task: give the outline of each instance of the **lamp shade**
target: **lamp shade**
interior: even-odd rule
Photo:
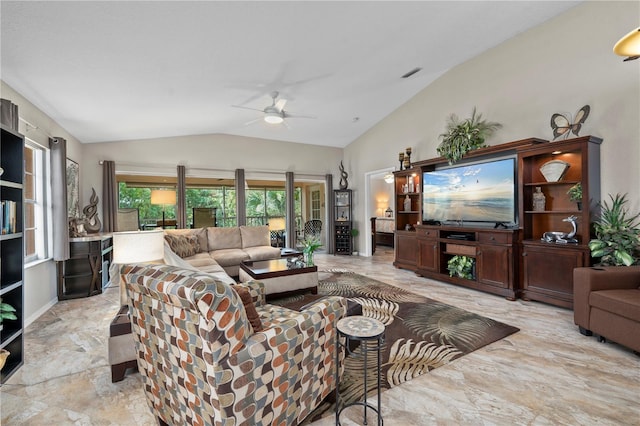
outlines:
[[[143,231],[117,232],[113,233],[113,263],[118,264],[140,263],[156,261],[164,258],[164,232],[161,230],[155,231]]]
[[[637,59],[640,55],[640,28],[638,28],[633,30],[623,37],[615,44],[613,49],[614,53],[618,55],[627,57],[626,61],[627,60]]]
[[[285,228],[285,219],[283,218],[270,218],[268,224],[270,232],[271,231],[277,231],[284,230]]]
[[[174,190],[161,189],[151,190],[151,204],[160,205],[176,205],[176,191]]]

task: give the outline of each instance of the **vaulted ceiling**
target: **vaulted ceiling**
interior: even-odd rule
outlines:
[[[201,134],[220,133],[338,147],[346,146],[453,67],[565,11],[579,2],[545,1],[392,1],[354,2],[188,1],[155,2],[95,1],[1,1],[1,78],[82,142],[86,143]],[[313,116],[317,118],[287,118],[284,125],[270,125],[260,119],[273,91],[278,91],[287,112]],[[419,71],[406,79],[401,76],[418,67]]]

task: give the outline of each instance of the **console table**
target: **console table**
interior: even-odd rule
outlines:
[[[70,238],[70,259],[63,261],[57,262],[57,291],[59,300],[87,297],[99,294],[109,281],[108,272],[112,257],[112,234],[97,234],[84,237]]]

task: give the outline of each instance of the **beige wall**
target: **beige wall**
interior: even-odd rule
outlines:
[[[575,112],[585,104],[591,105],[591,112],[580,134],[600,136],[604,141],[601,148],[601,177],[602,193],[629,193],[630,207],[635,211],[640,210],[640,167],[640,60],[622,63],[622,58],[612,53],[612,47],[619,38],[638,26],[640,2],[585,2],[540,26],[519,35],[448,72],[345,149],[344,164],[354,173],[350,180],[356,188],[363,188],[365,172],[397,164],[398,153],[408,146],[413,148],[412,159],[421,160],[437,156],[438,135],[444,131],[445,122],[450,112],[466,119],[475,105],[488,120],[500,122],[504,127],[487,143],[494,145],[530,137],[551,138],[550,117],[555,112]],[[362,230],[366,221],[362,191],[355,191],[356,225]],[[359,244],[362,248],[365,233],[361,232]]]
[[[64,137],[69,141],[68,156],[81,164],[81,202],[84,206],[93,186],[102,199],[102,170],[98,160],[115,160],[119,169],[149,173],[174,175],[177,164],[183,164],[196,175],[207,175],[212,168],[220,175],[244,167],[248,177],[290,171],[312,180],[327,173],[333,173],[336,186],[339,180],[337,165],[342,158],[349,175],[350,188],[354,189],[355,227],[361,230],[357,246],[364,249],[369,221],[365,214],[365,173],[396,166],[398,152],[411,145],[415,161],[435,157],[438,137],[450,112],[466,118],[474,105],[488,120],[501,122],[504,126],[488,143],[493,145],[529,137],[550,138],[549,120],[552,113],[568,111],[572,113],[585,104],[591,105],[591,113],[581,133],[602,137],[602,193],[628,193],[634,210],[640,209],[640,170],[637,166],[640,162],[640,61],[624,63],[610,51],[617,40],[636,26],[640,10],[639,2],[585,2],[543,25],[528,31],[451,70],[342,151],[338,149],[224,135],[192,136],[136,141],[82,145],[26,100],[2,83],[2,96],[20,105],[20,115],[49,134]],[[25,271],[26,318],[33,317],[55,299],[55,272],[51,261]],[[45,143],[47,139],[36,131],[21,129],[29,138]]]
[[[82,160],[82,146],[77,140],[41,111],[3,82],[0,82],[1,97],[8,99],[18,105],[20,117],[39,128],[37,129],[27,126],[21,120],[19,124],[19,131],[27,138],[48,149],[48,135],[65,138],[67,142],[67,156],[80,164]],[[24,282],[24,309],[25,327],[57,302],[56,271],[55,264],[51,259],[43,262],[35,263],[25,269]]]

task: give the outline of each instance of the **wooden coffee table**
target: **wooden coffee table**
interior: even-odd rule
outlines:
[[[255,280],[263,282],[265,286],[265,294],[270,298],[281,297],[288,294],[310,292],[317,295],[318,277],[317,266],[292,267],[286,258],[279,259],[260,261],[245,261],[241,263],[239,273],[239,278],[241,282],[245,282]]]

